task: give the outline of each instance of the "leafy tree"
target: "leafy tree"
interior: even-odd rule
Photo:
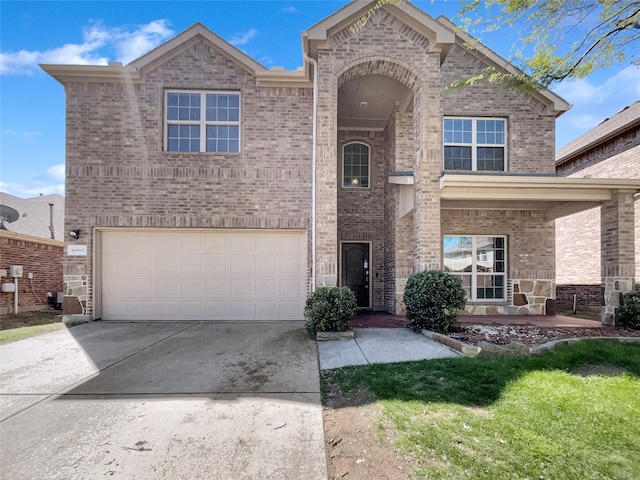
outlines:
[[[462,81],[451,86],[469,85],[481,80],[503,81],[536,88],[545,87],[568,78],[582,78],[600,69],[606,68],[615,63],[625,63],[640,64],[640,1],[624,0],[461,0],[460,22],[463,26],[461,30],[480,35],[506,29],[516,33],[515,48],[511,62],[522,70],[522,74],[505,73],[495,68],[488,68],[477,76]],[[351,31],[355,33],[363,28],[372,15],[387,4],[402,4],[407,0],[378,0],[368,12],[351,26]],[[482,46],[473,39],[466,44],[468,48],[482,50]],[[568,36],[578,39],[569,45],[565,40]]]
[[[534,80],[544,86],[569,78],[583,78],[597,70],[628,61],[640,65],[640,2],[628,0],[462,0],[463,7],[459,15],[468,30],[479,28],[481,32],[491,32],[503,29],[513,29],[517,34],[520,48],[515,51],[513,62]],[[565,38],[569,36],[578,39],[567,45]],[[473,13],[475,20],[464,16]]]

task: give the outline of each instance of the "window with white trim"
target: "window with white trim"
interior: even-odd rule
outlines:
[[[444,141],[444,170],[481,171],[506,171],[506,119],[494,118],[479,118],[445,117],[443,125]]]
[[[444,269],[462,280],[463,286],[467,293],[468,301],[505,301],[507,297],[506,254],[506,236],[490,236],[466,235],[464,236],[443,236],[443,261]]]
[[[370,146],[361,142],[353,142],[343,145],[343,188],[368,188],[370,183]]]
[[[239,92],[221,91],[196,92],[192,91],[167,91],[165,97],[165,151],[186,152],[201,152],[236,153],[240,151],[240,96]]]

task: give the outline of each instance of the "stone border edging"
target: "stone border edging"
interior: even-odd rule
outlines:
[[[471,345],[445,335],[423,329],[420,333],[428,338],[443,344],[459,352],[468,357],[499,355],[513,355],[536,356],[541,355],[550,351],[559,346],[582,341],[607,340],[622,342],[633,342],[640,341],[640,337],[588,337],[559,339],[550,341],[543,344],[530,347],[522,344],[522,348],[510,348],[485,342],[479,342],[485,344],[485,346],[479,346]]]

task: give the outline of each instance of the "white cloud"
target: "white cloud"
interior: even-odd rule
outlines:
[[[592,79],[581,79],[564,82],[556,87],[554,91],[574,106],[557,120],[557,146],[562,146],[596,126],[603,120],[614,115],[623,108],[640,99],[640,67],[631,64],[608,78],[599,81]]]
[[[26,178],[26,183],[10,183],[0,182],[0,191],[22,198],[26,198],[35,197],[41,195],[56,194],[65,195],[65,164],[58,164],[50,167],[44,172],[33,175]]]
[[[63,196],[65,195],[65,187],[64,183],[60,184],[51,184],[31,185],[27,186],[22,184],[0,182],[0,191],[21,198],[30,198],[39,196],[41,193],[42,195],[57,194]]]
[[[252,39],[257,36],[259,32],[255,29],[250,29],[248,31],[234,35],[230,40],[229,38],[229,43],[235,46],[245,45]]]
[[[56,180],[64,182],[65,178],[65,164],[58,164],[60,165],[55,165],[51,167],[47,170],[46,174],[53,179]]]
[[[287,13],[293,14],[298,12],[298,10],[293,6],[282,7],[281,10],[282,12]]]
[[[20,139],[25,143],[30,144],[34,143],[34,138],[40,135],[40,131],[23,131],[17,130],[10,128],[3,131],[3,135],[12,137],[16,137]]]
[[[104,56],[103,49],[112,49],[115,53],[117,61],[127,63],[150,50],[171,36],[174,32],[170,29],[168,20],[156,20],[147,24],[130,27],[108,27],[99,22],[93,22],[90,26],[83,28],[83,42],[79,44],[68,43],[60,47],[44,51],[37,50],[33,51],[21,50],[17,52],[0,53],[0,74],[31,74],[39,70],[38,64],[77,64],[106,65],[109,59]]]

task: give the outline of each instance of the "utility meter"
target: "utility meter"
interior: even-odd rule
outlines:
[[[23,266],[21,265],[11,265],[10,268],[10,277],[22,277],[23,275]]]

